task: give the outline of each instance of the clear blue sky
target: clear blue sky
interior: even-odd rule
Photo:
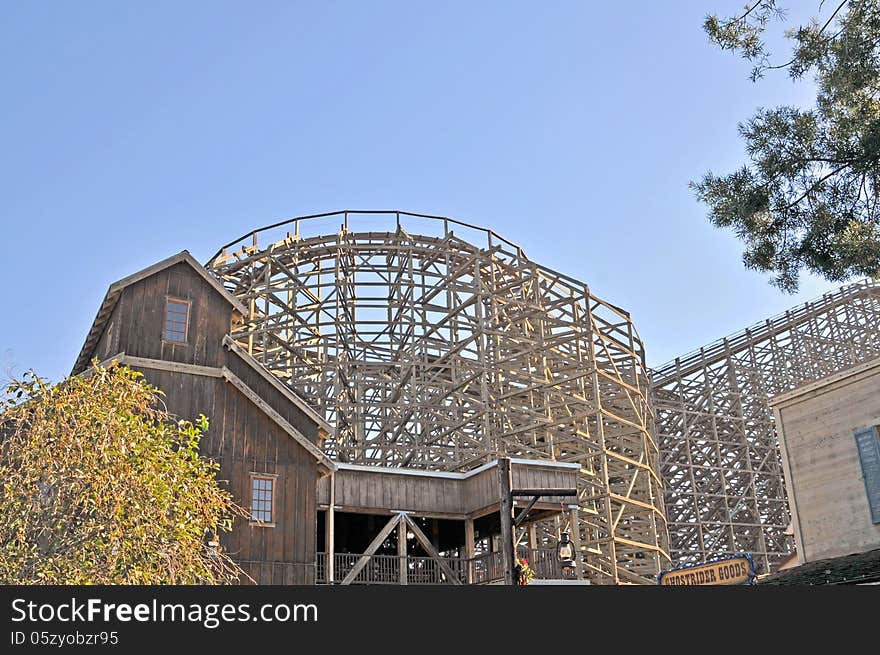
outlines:
[[[712,228],[686,184],[708,169],[725,173],[745,160],[735,125],[760,105],[809,102],[811,85],[793,85],[783,73],[752,85],[748,64],[709,45],[700,24],[709,9],[733,14],[743,1],[703,0],[671,3],[507,2],[7,2],[0,9],[0,172],[4,317],[0,324],[1,377],[30,368],[55,379],[69,372],[109,283],[185,248],[203,262],[221,245],[256,227],[301,214],[347,209],[397,209],[450,216],[491,228],[522,246],[531,259],[586,281],[599,296],[630,310],[648,349],[649,363],[654,365],[831,289],[834,285],[806,277],[797,296],[784,295],[741,264],[739,244],[731,234]]]

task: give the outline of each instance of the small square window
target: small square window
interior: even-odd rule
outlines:
[[[251,479],[252,496],[251,509],[251,521],[266,524],[274,524],[274,488],[275,476],[263,476],[255,474]]]
[[[188,301],[166,298],[163,340],[176,343],[184,343],[187,341],[188,321],[190,305]]]

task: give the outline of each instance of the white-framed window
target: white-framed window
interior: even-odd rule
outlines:
[[[163,327],[163,340],[174,343],[186,343],[188,334],[189,315],[191,305],[191,301],[168,297],[165,304],[165,311]]]
[[[274,527],[275,519],[274,494],[278,475],[273,474],[257,473],[251,473],[251,524],[270,527]]]

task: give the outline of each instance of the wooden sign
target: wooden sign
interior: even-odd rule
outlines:
[[[749,555],[745,554],[732,557],[662,572],[658,578],[658,585],[666,586],[671,585],[728,585],[749,584],[754,580],[755,574],[754,563]]]

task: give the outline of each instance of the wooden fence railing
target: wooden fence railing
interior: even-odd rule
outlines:
[[[392,555],[373,555],[351,584],[399,584],[400,557]],[[407,584],[437,585],[450,583],[436,560],[430,557],[418,557],[410,556],[406,558]],[[339,582],[353,569],[362,556],[361,554],[343,553],[334,553],[334,581]],[[456,558],[444,558],[442,559],[462,582],[467,582],[466,561]],[[316,562],[316,581],[320,584],[327,583],[327,553],[318,552]]]
[[[548,548],[530,549],[522,546],[517,549],[517,557],[524,558],[528,561],[529,565],[535,572],[537,578],[544,579],[559,579],[564,577],[560,561],[559,560],[555,548]]]
[[[441,558],[463,584],[469,583],[469,567],[472,571],[470,584],[486,584],[504,580],[504,568],[500,551],[478,555],[471,559],[449,557]],[[399,584],[400,557],[392,555],[373,555],[351,584]],[[420,557],[406,556],[407,583],[417,585],[441,585],[450,583],[437,561],[430,557]],[[554,549],[531,549],[519,547],[518,556],[526,559],[538,578],[562,578],[562,572]],[[338,583],[353,569],[363,555],[353,553],[334,553],[334,580]],[[318,584],[326,584],[328,580],[327,553],[319,552],[316,559],[316,580]]]

